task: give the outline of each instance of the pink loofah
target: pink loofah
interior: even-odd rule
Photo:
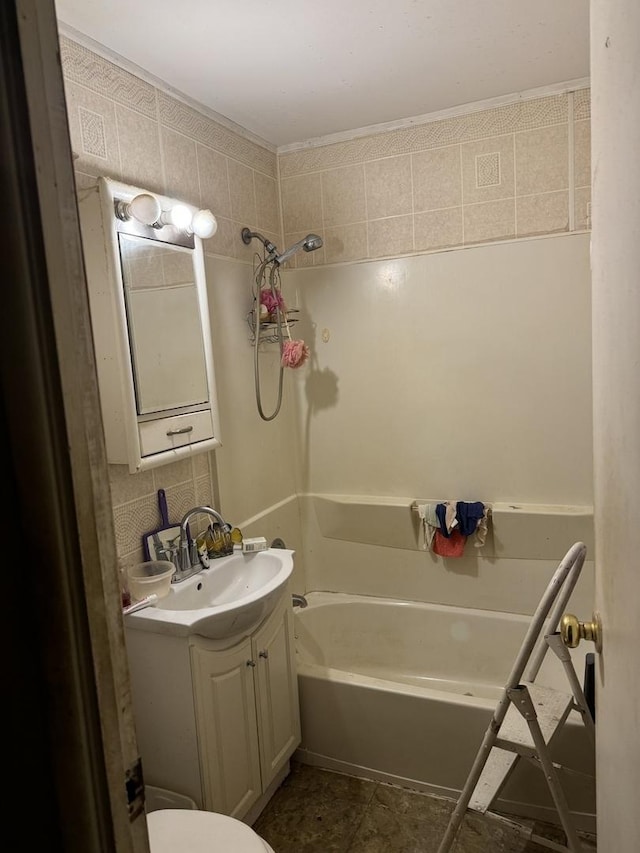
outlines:
[[[280,291],[275,291],[275,296],[271,289],[262,289],[260,292],[260,303],[265,306],[270,315],[275,313],[278,305],[283,313],[286,311],[286,306]]]
[[[290,340],[285,342],[283,346],[281,363],[283,367],[287,367],[296,368],[302,365],[306,361],[309,356],[309,347],[301,340]]]

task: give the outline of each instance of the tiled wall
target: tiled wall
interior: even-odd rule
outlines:
[[[247,139],[68,38],[61,36],[60,43],[71,138],[80,185],[90,183],[91,177],[103,175],[177,198],[213,210],[218,222],[218,232],[207,242],[206,251],[227,257],[248,260],[254,249],[244,246],[239,236],[243,226],[257,230],[281,246],[279,198],[277,187],[277,159],[275,151]]]
[[[538,98],[319,147],[296,150],[279,155],[280,179],[285,245],[313,230],[323,235],[325,243],[323,250],[295,257],[298,266],[397,256],[512,238],[588,229],[590,193],[590,102],[588,88],[570,93]],[[570,222],[570,204],[576,218]]]
[[[244,246],[239,234],[245,225],[281,244],[280,218],[276,154],[167,95],[145,81],[62,35],[60,41],[70,133],[79,192],[91,191],[97,176],[107,176],[212,209],[219,223],[216,235],[205,243],[206,254],[250,261],[254,248]],[[178,521],[189,508],[206,503],[220,507],[214,454],[201,454],[149,471],[130,475],[126,465],[109,465],[117,551],[123,565],[142,559],[141,534],[160,526],[157,489],[165,488],[171,522]]]

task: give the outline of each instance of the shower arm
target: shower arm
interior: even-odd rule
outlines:
[[[258,232],[252,232],[249,228],[245,227],[241,232],[242,241],[248,246],[254,237],[262,242],[268,254],[266,261],[271,262],[278,266],[282,265],[301,249],[306,252],[312,252],[324,245],[321,237],[313,233],[308,234],[303,238],[280,254],[276,246],[270,241]]]
[[[277,259],[278,253],[277,247],[270,241],[258,232],[252,232],[249,228],[244,227],[241,232],[241,236],[244,244],[248,246],[253,238],[255,238],[262,242],[269,256],[269,260]]]

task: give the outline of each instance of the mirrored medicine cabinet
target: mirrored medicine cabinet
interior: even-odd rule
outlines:
[[[97,192],[82,192],[79,204],[93,335],[108,463],[127,464],[131,473],[153,468],[195,452],[213,449],[221,444],[202,241],[189,227],[197,213],[206,213],[176,200],[105,178],[99,178]]]

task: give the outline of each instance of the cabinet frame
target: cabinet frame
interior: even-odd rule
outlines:
[[[84,190],[78,199],[99,387],[108,463],[127,464],[131,473],[151,469],[195,453],[214,449],[221,445],[219,416],[202,241],[195,235],[190,235],[188,248],[192,253],[193,268],[200,318],[208,394],[208,400],[202,405],[163,410],[148,414],[138,414],[124,287],[114,203],[115,198],[127,201],[146,190],[101,177],[95,189]],[[154,193],[164,210],[176,203],[174,199]],[[185,247],[177,235],[171,239],[160,238],[158,243]],[[198,208],[185,204],[194,213]]]

